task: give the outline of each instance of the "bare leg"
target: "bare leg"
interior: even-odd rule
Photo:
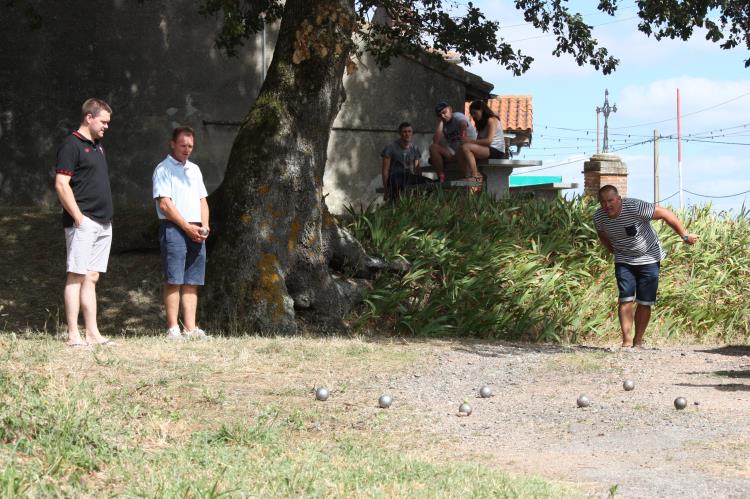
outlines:
[[[633,347],[643,347],[643,338],[648,324],[650,320],[651,312],[651,306],[640,304],[638,304],[635,313],[635,335],[633,343]]]
[[[79,345],[84,343],[80,335],[78,324],[78,317],[80,308],[81,286],[85,277],[83,274],[79,274],[68,272],[67,274],[64,292],[65,313],[68,332],[68,345]]]
[[[489,147],[483,146],[476,144],[463,144],[460,150],[459,162],[463,161],[465,165],[464,169],[466,177],[470,176],[476,178],[480,176],[476,162],[477,159],[487,159],[490,155]]]
[[[88,272],[85,277],[82,283],[80,293],[80,300],[86,331],[86,339],[88,343],[96,344],[108,341],[103,338],[98,329],[97,318],[96,284],[99,278],[99,272]]]
[[[444,176],[444,161],[442,153],[443,147],[437,144],[432,143],[430,147],[430,163],[435,170],[439,177]]]
[[[618,314],[622,332],[622,347],[632,347],[633,345],[632,327],[633,321],[633,301],[630,302],[620,303],[618,309]]]
[[[186,331],[192,331],[196,329],[196,320],[197,300],[198,286],[194,285],[183,285],[181,288],[181,298],[183,318],[184,326]]]
[[[168,328],[171,328],[179,325],[178,321],[178,317],[180,302],[180,285],[166,284],[164,286],[164,301],[166,313],[167,324]]]

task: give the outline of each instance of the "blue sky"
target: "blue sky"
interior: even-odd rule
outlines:
[[[621,62],[615,72],[607,77],[589,67],[579,67],[571,57],[552,56],[554,38],[526,24],[511,2],[477,1],[489,19],[501,20],[501,37],[535,58],[531,71],[518,78],[495,63],[472,64],[467,69],[495,85],[494,93],[505,95],[532,95],[534,106],[534,143],[518,157],[545,161],[537,175],[562,175],[565,182],[583,183],[583,160],[596,152],[596,107],[603,105],[605,87],[609,90],[609,105],[617,105],[617,112],[610,115],[610,151],[620,155],[629,167],[629,196],[653,201],[653,133],[656,128],[662,136],[677,136],[676,88],[680,88],[683,139],[700,139],[682,142],[684,200],[686,208],[711,202],[715,210],[739,211],[743,204],[750,207],[750,192],[737,196],[719,198],[750,190],[750,79],[750,69],[744,68],[744,59],[750,54],[742,48],[726,51],[698,36],[689,41],[655,40],[637,31],[636,4],[624,3],[615,18],[596,12],[596,2],[570,2],[594,29],[595,37]],[[660,143],[660,197],[666,205],[679,206],[678,189],[677,140],[663,139]],[[534,173],[527,168],[516,170],[513,174]]]

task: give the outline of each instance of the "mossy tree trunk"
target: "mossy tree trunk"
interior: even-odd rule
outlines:
[[[335,221],[324,205],[322,183],[331,126],[345,98],[342,79],[351,45],[320,50],[321,37],[304,47],[304,35],[312,32],[308,26],[318,22],[313,35],[320,33],[321,14],[335,12],[353,17],[353,0],[287,0],[273,59],[259,96],[243,123],[234,142],[223,184],[211,198],[213,243],[210,250],[206,286],[202,300],[203,316],[225,331],[295,333],[297,329],[296,311],[305,310],[319,323],[339,328],[351,302],[352,281],[334,277],[329,269],[328,238],[335,231]],[[327,42],[335,47],[336,39]]]

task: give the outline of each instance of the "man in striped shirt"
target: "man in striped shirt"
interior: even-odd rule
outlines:
[[[622,347],[642,347],[644,334],[651,316],[651,307],[655,304],[658,285],[660,262],[665,255],[657,235],[650,223],[651,220],[662,220],[668,224],[686,244],[693,244],[699,239],[696,235],[688,233],[676,215],[668,209],[633,198],[622,198],[615,187],[611,185],[605,185],[599,190],[598,195],[601,208],[596,211],[593,217],[598,236],[602,243],[615,257],[615,271],[619,294],[619,303],[618,314],[622,332]],[[635,335],[633,336],[633,320],[635,318]],[[633,301],[637,303],[634,313]]]

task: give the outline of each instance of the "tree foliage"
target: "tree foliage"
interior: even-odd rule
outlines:
[[[355,2],[356,17],[351,31],[362,43],[352,47],[354,57],[368,51],[380,66],[386,66],[393,57],[424,52],[456,52],[463,63],[494,59],[518,76],[528,70],[533,60],[502,38],[501,20],[490,20],[471,2],[463,5],[451,0],[359,0]],[[659,40],[665,37],[686,40],[694,35],[696,28],[705,28],[705,37],[725,49],[732,49],[743,43],[750,50],[750,3],[743,0],[638,0],[639,30]],[[599,44],[590,25],[563,0],[514,0],[515,7],[523,13],[524,20],[541,31],[550,33],[556,37],[555,56],[569,55],[580,65],[588,64],[608,75],[615,69],[619,61]],[[222,22],[216,45],[232,55],[248,37],[262,29],[263,23],[277,21],[283,14],[283,0],[204,0],[200,11],[205,15],[218,15]],[[600,0],[596,9],[611,16],[616,14],[622,0]],[[387,14],[388,23],[372,23],[373,15],[377,9]],[[750,66],[750,57],[744,64]]]

